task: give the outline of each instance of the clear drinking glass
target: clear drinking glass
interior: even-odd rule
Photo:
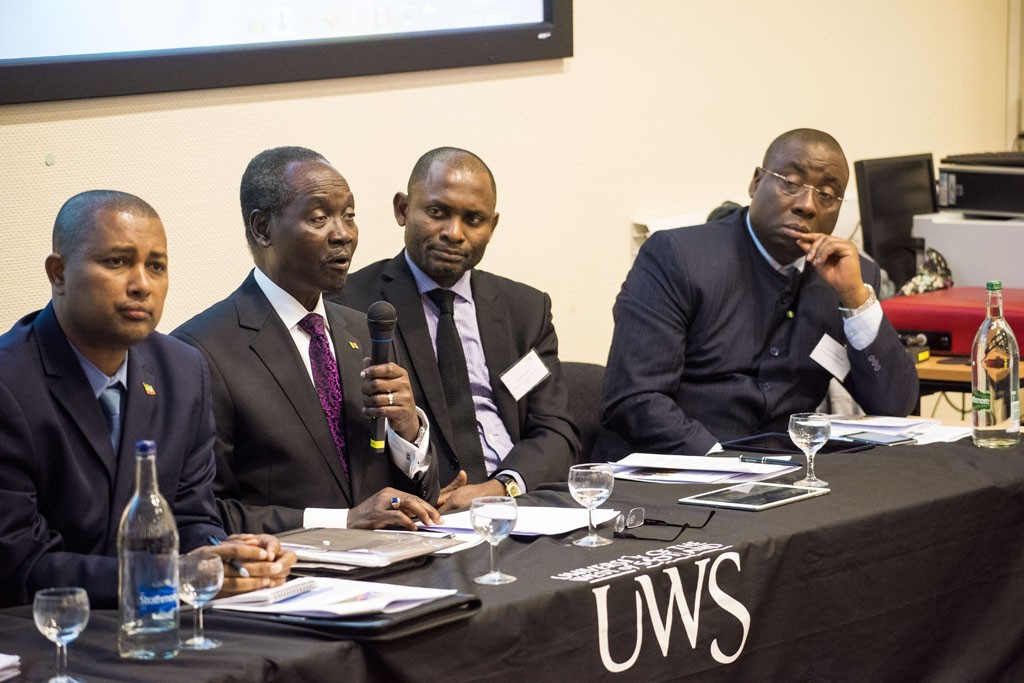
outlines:
[[[516,581],[516,577],[501,572],[497,569],[495,557],[497,545],[512,532],[517,518],[517,506],[514,498],[507,496],[486,496],[473,499],[470,510],[471,521],[477,534],[483,537],[490,544],[490,572],[475,578],[473,582],[489,585],[500,585]]]
[[[40,632],[57,645],[57,675],[50,679],[50,683],[78,683],[78,679],[70,677],[67,673],[67,644],[74,640],[87,625],[89,618],[90,608],[88,596],[84,588],[76,587],[60,587],[40,590],[35,594],[33,604],[33,613],[35,624]]]
[[[179,643],[182,649],[201,650],[213,649],[222,646],[220,641],[206,637],[204,633],[203,616],[203,608],[222,588],[224,576],[223,564],[219,555],[211,552],[199,551],[179,556],[179,595],[181,600],[195,608],[193,637]]]
[[[571,466],[568,478],[569,490],[574,500],[588,509],[588,535],[573,542],[572,544],[587,547],[596,547],[610,544],[614,542],[597,534],[593,520],[593,510],[601,505],[611,494],[614,482],[613,472],[610,466],[603,464],[581,464]]]
[[[805,454],[807,458],[807,473],[805,478],[794,483],[796,486],[811,487],[827,487],[828,483],[816,477],[814,473],[814,456],[817,452],[828,440],[831,430],[829,414],[821,413],[797,413],[790,416],[789,433],[791,439]]]

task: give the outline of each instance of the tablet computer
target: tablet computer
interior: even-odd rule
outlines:
[[[890,434],[878,432],[861,431],[848,434],[843,437],[856,442],[877,445],[881,445],[888,446],[910,444],[916,444],[916,440],[912,437],[902,434]]]
[[[731,451],[744,451],[758,453],[796,455],[801,455],[802,451],[793,443],[788,434],[781,433],[765,433],[748,437],[722,442],[723,449]],[[818,452],[819,454],[853,452],[867,450],[873,447],[872,443],[860,442],[855,443],[848,441],[828,440]]]
[[[677,501],[682,504],[718,507],[757,511],[771,508],[805,499],[825,495],[831,491],[827,488],[812,488],[781,484],[760,482],[748,482],[696,495],[681,498]]]

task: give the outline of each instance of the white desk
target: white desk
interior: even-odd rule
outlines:
[[[961,212],[941,212],[914,216],[912,232],[913,236],[925,238],[926,247],[934,248],[944,256],[951,270],[955,286],[984,286],[988,280],[1000,280],[1004,287],[1024,288],[1024,218],[1002,219],[965,218]]]

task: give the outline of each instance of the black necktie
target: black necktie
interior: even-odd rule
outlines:
[[[438,365],[455,440],[454,446],[462,468],[466,471],[469,484],[480,483],[487,479],[482,447],[479,435],[465,356],[454,318],[454,305],[455,293],[449,290],[436,289],[427,293],[439,308],[436,342]]]

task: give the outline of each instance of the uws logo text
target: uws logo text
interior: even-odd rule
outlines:
[[[731,571],[740,571],[740,558],[737,552],[724,552],[713,558],[705,558],[695,562],[697,573],[695,586],[692,592],[692,603],[688,600],[678,566],[663,568],[660,573],[667,576],[669,580],[667,600],[660,600],[651,575],[638,575],[632,578],[639,588],[634,585],[636,637],[632,654],[623,661],[615,661],[610,651],[608,631],[609,623],[608,596],[613,587],[606,585],[591,589],[596,602],[600,655],[604,666],[609,672],[616,673],[630,669],[639,657],[643,646],[644,614],[648,616],[663,657],[667,657],[670,649],[674,615],[678,612],[692,649],[696,649],[700,620],[701,604],[707,582],[707,593],[717,606],[735,618],[742,629],[739,645],[734,652],[726,653],[720,648],[718,638],[713,639],[710,646],[711,657],[718,663],[727,664],[736,660],[742,652],[750,629],[750,614],[745,606],[721,588],[718,577],[719,568],[726,562],[734,566]],[[623,590],[620,582],[614,589]],[[622,644],[617,642],[617,651]]]

